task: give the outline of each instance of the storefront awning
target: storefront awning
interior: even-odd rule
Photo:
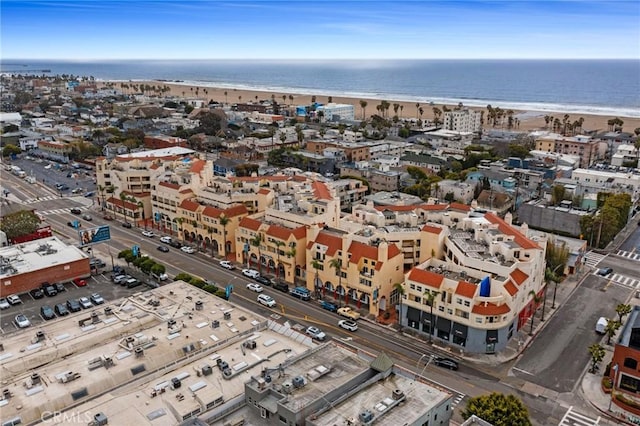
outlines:
[[[420,322],[420,310],[417,309],[409,306],[408,308],[407,306],[407,319],[410,321],[416,322]]]
[[[467,339],[468,330],[468,326],[454,322],[453,324],[452,331],[454,335],[463,339]]]
[[[497,343],[498,341],[498,330],[487,330],[486,339],[486,343]]]
[[[441,317],[437,317],[436,322],[436,327],[438,331],[445,332],[449,333],[451,329],[451,321],[445,318]]]

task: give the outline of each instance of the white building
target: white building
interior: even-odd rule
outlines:
[[[22,121],[22,117],[20,113],[14,112],[0,112],[0,129],[10,125],[14,125],[20,127]]]
[[[612,156],[611,161],[611,165],[616,166],[622,166],[626,163],[634,162],[634,167],[638,167],[638,151],[633,145],[623,144],[618,146],[616,153]]]
[[[443,116],[443,125],[444,129],[462,132],[470,132],[479,133],[481,130],[481,112],[467,109],[463,109],[461,110],[456,110],[445,112]]]
[[[571,179],[575,182],[581,184],[587,193],[596,193],[601,191],[605,191],[617,193],[629,193],[634,202],[640,198],[640,175],[631,173],[613,172],[599,170],[585,169],[577,169],[572,172]]]
[[[344,104],[328,103],[328,104],[317,107],[317,111],[323,111],[325,120],[328,121],[351,120],[355,120],[355,113],[354,106],[350,104]]]

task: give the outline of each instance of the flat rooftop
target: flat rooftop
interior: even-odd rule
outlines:
[[[195,153],[195,151],[191,149],[182,147],[170,147],[161,149],[149,150],[141,151],[127,154],[117,155],[118,158],[140,158],[157,157],[159,158],[164,157],[179,156],[183,156]]]
[[[309,338],[297,332],[297,339],[288,338],[282,333],[291,334],[291,329],[278,332],[271,330],[267,319],[181,281],[167,285],[55,320],[10,336],[2,342],[3,346],[0,356],[1,385],[0,414],[2,421],[19,417],[24,424],[38,420],[47,412],[65,411],[84,419],[102,411],[112,424],[174,425],[203,411],[243,395],[245,382],[253,374],[258,374],[264,363],[277,364],[305,351],[314,345]],[[231,369],[226,377],[216,366],[218,358],[226,361]],[[68,420],[62,417],[48,420],[54,424],[63,424]],[[172,389],[172,378],[180,378],[181,387]],[[3,389],[9,390],[10,397],[1,397]]]
[[[0,248],[0,280],[4,278],[24,273],[38,270],[83,259],[87,259],[89,256],[77,247],[66,244],[55,236],[27,242],[20,244]]]

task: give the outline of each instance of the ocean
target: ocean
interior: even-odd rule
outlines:
[[[636,60],[411,60],[293,61],[215,60],[170,61],[156,60],[132,61],[104,61],[88,62],[76,61],[16,60],[4,59],[0,64],[0,73],[49,69],[48,75],[69,74],[80,76],[92,76],[99,80],[159,80],[180,81],[181,84],[330,96],[344,96],[362,99],[380,99],[439,104],[456,104],[460,102],[468,106],[485,107],[490,104],[504,109],[630,117],[640,117],[640,61]]]

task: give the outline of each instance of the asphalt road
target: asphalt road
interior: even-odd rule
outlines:
[[[84,170],[86,169],[75,170],[69,165],[59,165],[65,169],[56,169],[57,163],[45,160],[41,163],[37,163],[34,157],[33,161],[22,158],[14,160],[10,163],[19,167],[29,175],[34,176],[39,183],[43,183],[48,186],[51,190],[59,194],[55,186],[56,183],[66,184],[70,189],[62,191],[62,195],[69,194],[76,188],[82,188],[82,194],[88,191],[96,191],[96,185],[94,182],[94,171]],[[70,172],[78,174],[75,177],[67,177]],[[51,168],[46,168],[49,164],[53,164]]]

